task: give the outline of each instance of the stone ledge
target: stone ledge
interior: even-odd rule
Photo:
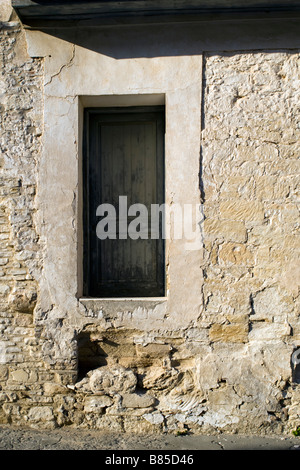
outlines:
[[[121,311],[122,312],[129,311],[133,311],[137,309],[154,309],[158,305],[164,304],[168,301],[168,297],[139,297],[135,298],[78,298],[79,303],[83,305],[87,310],[94,313],[97,312],[99,318],[101,318],[101,313],[114,311],[113,312]]]

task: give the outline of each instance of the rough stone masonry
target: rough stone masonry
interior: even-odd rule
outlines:
[[[59,39],[25,31],[7,0],[2,0],[0,16],[0,149],[1,181],[0,192],[0,404],[0,422],[50,429],[63,426],[131,432],[189,432],[202,433],[227,432],[254,433],[289,432],[300,424],[300,372],[292,356],[300,348],[299,265],[300,48],[242,48],[224,52],[219,49],[199,51],[199,57],[125,58],[119,60]],[[83,71],[99,60],[99,94],[167,93],[167,132],[170,172],[177,171],[171,157],[175,134],[201,164],[199,191],[194,194],[202,204],[205,218],[203,229],[204,238],[201,256],[182,262],[180,245],[170,247],[168,279],[172,300],[116,301],[77,298],[70,280],[61,283],[60,273],[76,254],[72,247],[78,235],[76,220],[78,179],[55,189],[65,221],[58,228],[51,214],[51,183],[65,168],[59,166],[59,132],[50,125],[56,121],[65,125],[63,132],[80,154],[74,118],[78,113],[77,95],[92,95]],[[186,115],[197,122],[193,131],[189,122],[179,134],[175,118],[184,100]],[[137,86],[126,84],[130,72]],[[191,158],[189,169],[199,176]],[[184,143],[186,131],[195,137]],[[199,295],[194,295],[199,272]],[[48,162],[52,147],[53,159]]]

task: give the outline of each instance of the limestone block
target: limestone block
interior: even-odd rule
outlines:
[[[124,394],[122,400],[122,406],[126,408],[146,408],[152,406],[155,402],[155,398],[150,395],[142,394],[144,395],[132,394]]]
[[[155,425],[160,424],[164,422],[164,415],[158,412],[159,413],[155,412],[157,413],[151,413],[145,414],[144,413],[143,418],[150,423]]]
[[[112,405],[113,404],[113,400],[107,395],[101,395],[103,396],[92,397],[88,397],[85,399],[84,406],[84,411],[88,413],[97,412],[98,412],[102,413],[103,409]]]
[[[6,393],[2,392],[0,392],[0,403],[6,402],[8,401],[8,397]]]
[[[11,0],[0,0],[0,21],[6,22],[9,21],[12,11]]]
[[[288,313],[289,309],[287,304],[280,298],[278,291],[276,287],[269,287],[260,292],[253,296],[253,315],[251,315],[251,320],[271,320],[276,315],[280,315]]]
[[[91,392],[89,380],[89,377],[84,377],[83,379],[78,382],[74,385],[68,385],[66,386],[70,389],[73,389],[80,392],[85,393],[89,393]]]
[[[237,343],[243,343],[248,341],[248,325],[242,324],[241,325],[237,324],[213,324],[209,331],[209,337],[211,341],[217,341]]]
[[[300,403],[300,389],[298,388],[294,388],[292,391],[291,401],[292,405],[297,406],[299,407]],[[300,410],[298,407],[298,412],[300,415]]]
[[[226,263],[241,265],[253,265],[254,261],[254,258],[252,253],[248,247],[242,244],[225,243],[221,245],[219,252],[219,258],[223,263],[228,264]]]
[[[257,221],[262,222],[264,218],[264,210],[263,206],[260,202],[256,201],[246,201],[239,199],[241,200],[232,200],[224,201],[220,203],[220,213],[222,219],[237,220],[250,222]]]
[[[32,316],[29,315],[25,313],[21,313],[21,312],[19,313],[15,313],[14,317],[15,325],[18,327],[31,327],[33,322]]]
[[[168,356],[171,350],[171,346],[167,344],[162,344],[152,343],[144,346],[139,344],[136,345],[137,355],[140,357],[152,357],[156,358],[161,357]]]
[[[125,416],[123,419],[123,430],[127,433],[150,435],[154,433],[161,433],[163,424],[162,423],[158,424],[154,424],[145,419],[141,419],[141,417],[138,418],[138,419],[134,416]],[[148,415],[148,413],[145,414]]]
[[[276,161],[278,157],[278,149],[276,144],[269,142],[271,143],[266,143],[258,145],[255,149],[253,155],[254,159],[258,160],[259,161],[267,160]]]
[[[272,200],[272,199],[276,194],[276,198],[280,197],[279,191],[275,189],[276,184],[277,180],[276,176],[267,176],[263,175],[265,176],[260,176],[255,179],[255,185],[256,197],[260,200]]]
[[[106,415],[100,415],[97,419],[95,424],[95,428],[105,432],[108,430],[111,432],[120,433],[124,432],[123,431],[122,419],[116,416],[111,416],[104,414]]]
[[[143,374],[141,380],[143,388],[149,389],[160,390],[166,389],[173,386],[177,383],[181,376],[178,370],[174,368],[152,367],[147,370],[145,374]]]
[[[198,424],[204,425],[207,424],[217,428],[223,428],[230,424],[237,424],[240,420],[238,416],[234,416],[231,410],[223,407],[219,407],[218,411],[210,410],[202,416],[197,419]]]
[[[8,375],[8,367],[5,365],[1,365],[0,363],[0,381],[6,379]]]
[[[24,370],[21,369],[19,370],[12,371],[10,375],[11,375],[12,380],[23,383],[25,383],[28,381],[29,377],[28,373]]]
[[[101,345],[100,346],[103,353],[106,357],[112,358],[133,357],[136,355],[135,347],[134,344],[126,343],[122,344],[118,344],[117,348],[114,343],[113,345],[109,342],[106,343],[105,341],[97,344]]]
[[[214,407],[220,406],[224,407],[229,406],[233,408],[242,403],[243,399],[239,396],[237,394],[232,386],[226,386],[214,390],[209,392],[208,395],[208,399],[210,404]]]
[[[51,421],[54,419],[53,408],[48,406],[37,406],[30,408],[30,409],[28,413],[28,420],[33,423],[37,423]]]
[[[250,341],[249,343],[251,358],[251,366],[256,376],[261,382],[260,386],[264,382],[266,377],[267,377],[266,387],[270,386],[270,383],[277,384],[280,380],[284,381],[290,381],[292,372],[291,367],[292,348],[288,345],[283,345],[281,340],[278,337],[278,340],[273,340],[267,343],[265,340],[259,341]]]
[[[3,296],[8,294],[10,290],[10,286],[6,284],[2,284],[1,282],[0,287],[0,295]]]
[[[204,224],[204,239],[213,237],[214,238],[220,238],[224,237],[226,241],[239,242],[241,243],[246,241],[247,237],[246,230],[244,223],[239,221],[226,220],[222,220],[214,218],[206,218]]]
[[[26,291],[28,292],[18,293],[13,293],[10,295],[9,302],[12,308],[17,311],[19,312],[26,313],[32,313],[36,304],[37,295],[36,292],[30,292],[30,290]]]
[[[205,401],[204,395],[196,394],[194,390],[187,392],[179,387],[173,389],[170,393],[159,396],[159,403],[157,407],[160,411],[166,414],[167,413],[173,412],[193,414],[198,416],[203,413],[206,409],[206,405],[202,404],[203,401]]]
[[[200,328],[190,328],[186,333],[186,337],[188,341],[202,342],[206,342],[207,340],[207,329],[198,327]]]
[[[101,392],[107,393],[110,395],[114,395],[120,393],[130,393],[134,392],[137,383],[137,379],[134,373],[130,370],[118,365],[110,367],[106,366],[101,367],[97,369],[91,374],[90,381],[90,387],[93,393]]]
[[[53,396],[59,394],[61,394],[66,393],[67,389],[67,387],[63,385],[56,383],[54,383],[48,382],[44,384],[44,391],[46,395]]]
[[[257,340],[262,341],[283,339],[291,334],[291,326],[287,323],[273,323],[259,322],[253,324],[251,331],[249,333],[249,341]]]

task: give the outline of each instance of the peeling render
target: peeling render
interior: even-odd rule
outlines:
[[[210,39],[208,53],[203,45],[196,54],[125,57],[117,58],[83,46],[87,36],[79,37],[76,44],[43,32],[26,30],[12,17],[7,16],[7,0],[1,17],[0,138],[1,155],[0,234],[0,404],[0,422],[50,429],[60,426],[69,426],[125,432],[230,432],[253,433],[288,432],[299,424],[299,367],[291,361],[300,345],[299,300],[299,111],[299,42],[290,35],[279,50],[272,50],[257,39],[243,44],[243,50],[227,39],[231,52],[222,52]],[[164,95],[166,107],[166,202],[204,203],[203,248],[195,252],[184,252],[182,240],[171,240],[167,246],[168,290],[166,298],[146,299],[83,299],[80,295],[80,210],[81,113],[85,97],[147,96],[148,101],[157,94]],[[100,44],[109,44],[110,33],[92,32]],[[126,33],[118,32],[126,45]]]

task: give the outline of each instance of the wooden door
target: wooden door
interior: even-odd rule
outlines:
[[[164,241],[160,234],[159,239],[151,239],[150,226],[151,204],[164,204],[164,113],[162,108],[149,110],[137,108],[99,109],[92,108],[85,112],[86,130],[86,148],[84,162],[85,181],[84,202],[84,259],[85,295],[91,297],[131,297],[164,296]],[[134,214],[122,220],[120,225],[119,213],[120,196],[127,199],[127,209],[134,204],[142,204],[148,209],[148,217],[143,226],[136,227],[141,231],[140,238],[134,240],[123,232],[135,218]],[[98,206],[102,204],[110,204],[116,209],[116,239],[108,238],[101,241],[97,236],[96,229],[100,219],[96,214]],[[123,227],[122,233],[118,230]]]

